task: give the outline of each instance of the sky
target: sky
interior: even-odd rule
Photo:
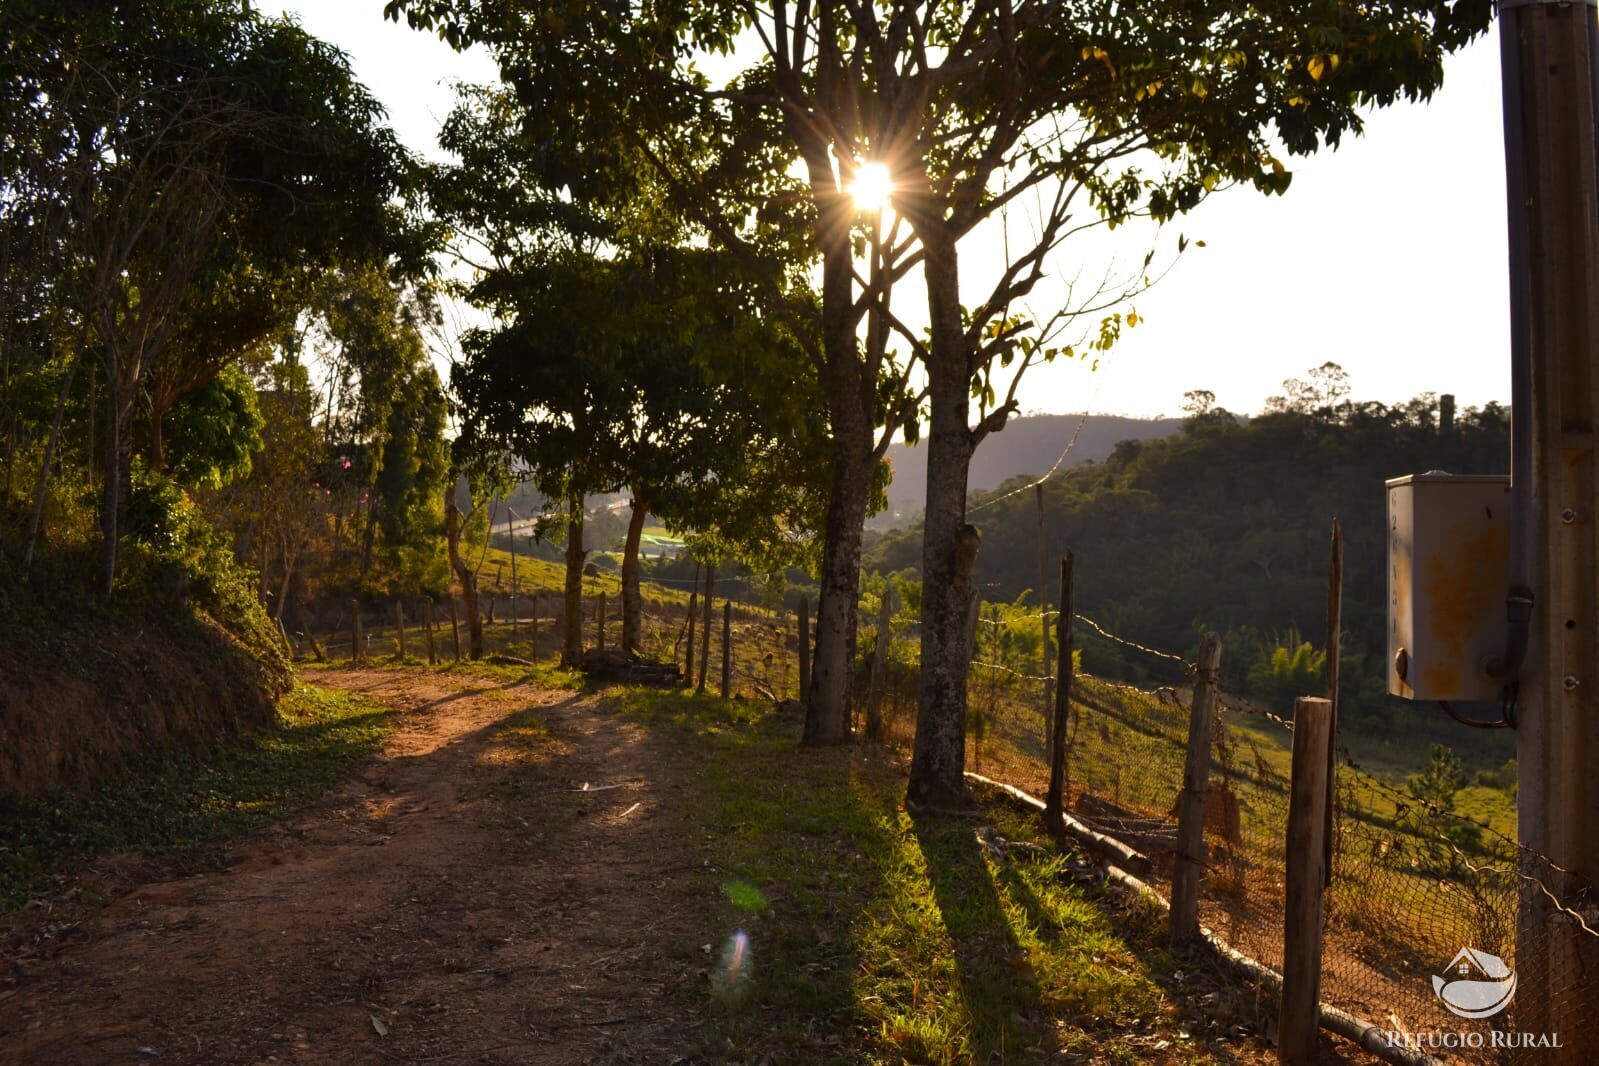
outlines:
[[[1081,360],[1031,370],[1018,395],[1023,411],[1176,415],[1188,389],[1208,389],[1230,411],[1256,412],[1285,380],[1331,359],[1348,370],[1355,398],[1399,403],[1425,391],[1454,393],[1464,406],[1509,398],[1504,172],[1497,38],[1492,34],[1447,61],[1444,87],[1429,101],[1370,112],[1363,136],[1309,159],[1284,159],[1295,178],[1286,196],[1268,197],[1246,188],[1223,190],[1158,236],[1156,264],[1168,262],[1178,232],[1206,245],[1189,249],[1155,287],[1132,303],[1141,321],[1094,370]],[[307,30],[349,52],[356,74],[385,106],[397,133],[414,151],[440,159],[435,137],[458,81],[492,81],[493,63],[483,52],[456,53],[435,37],[382,20],[382,0],[292,0],[258,5],[268,13],[291,12]],[[1155,238],[1150,229],[1126,228],[1061,248],[1055,263],[1057,277],[1098,274],[1115,265],[1137,266]],[[998,262],[1000,244],[991,234],[978,233],[961,248],[968,295]],[[896,288],[896,311],[913,324],[925,320],[919,283]],[[1046,311],[1057,289],[1046,285],[1031,302],[1035,311]]]

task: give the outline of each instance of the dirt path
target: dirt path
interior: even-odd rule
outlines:
[[[705,889],[683,805],[672,800],[694,770],[683,754],[613,712],[603,699],[501,682],[388,671],[346,671],[317,676],[317,683],[360,691],[406,712],[380,757],[356,780],[293,820],[243,841],[226,871],[142,886],[113,899],[50,958],[30,965],[18,986],[0,997],[0,1062],[567,1062],[699,1061],[706,1004],[704,943],[716,939],[714,898]]]

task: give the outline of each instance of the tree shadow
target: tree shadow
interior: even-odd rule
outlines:
[[[971,1021],[971,1052],[976,1061],[1003,1060],[1025,1049],[1041,1049],[1052,1043],[1052,1032],[1043,1011],[1037,977],[1016,938],[971,819],[912,810],[911,817],[913,832],[924,859],[930,884],[953,949],[961,989]],[[1022,905],[1037,915],[1043,912],[1030,891],[1023,896]]]

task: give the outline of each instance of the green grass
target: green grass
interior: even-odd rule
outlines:
[[[990,849],[978,838],[974,819],[913,816],[903,808],[904,777],[890,756],[875,745],[821,752],[796,750],[797,723],[762,704],[626,689],[619,696],[626,712],[677,737],[679,749],[702,757],[691,802],[703,836],[710,890],[719,896],[725,938],[747,933],[747,968],[735,973],[725,964],[714,971],[710,987],[723,1003],[715,1035],[719,1051],[738,1061],[830,1061],[917,1062],[1032,1061],[1065,1051],[1091,1052],[1099,1062],[1142,1061],[1161,1036],[1167,1037],[1166,1062],[1208,1062],[1208,1053],[1184,1042],[1177,1008],[1161,983],[1176,965],[1153,943],[1159,935],[1066,874],[1065,859],[1049,850]],[[1036,842],[1033,821],[996,808],[985,815],[1004,839]]]
[[[61,794],[44,801],[0,808],[0,822],[8,827],[0,843],[0,909],[15,908],[49,887],[53,878],[98,852],[129,851],[178,859],[193,858],[222,839],[282,817],[341,782],[374,753],[393,727],[392,712],[361,697],[300,684],[279,702],[281,726],[234,741],[205,756],[169,757],[132,766],[111,783],[84,795]]]

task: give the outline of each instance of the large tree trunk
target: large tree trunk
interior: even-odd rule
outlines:
[[[565,558],[565,603],[563,615],[563,641],[561,661],[563,666],[571,668],[580,665],[583,654],[582,625],[582,578],[586,552],[583,547],[583,498],[581,493],[572,493],[568,502],[567,543]]]
[[[462,520],[460,511],[456,501],[456,481],[451,477],[445,489],[446,531],[449,562],[461,586],[468,626],[468,656],[475,661],[483,656],[483,638],[477,591],[477,576],[466,563],[460,551],[460,543]]]
[[[642,493],[635,492],[632,504],[632,512],[627,533],[621,570],[621,589],[623,620],[622,631],[622,649],[624,653],[637,654],[642,646],[642,602],[640,586],[640,563],[639,556],[642,533],[649,511]]]
[[[965,520],[967,477],[975,439],[969,424],[970,366],[960,315],[956,254],[953,241],[923,234],[931,329],[928,361],[930,416],[924,530],[921,659],[918,718],[907,800],[924,806],[959,807],[969,803],[964,777],[967,679],[970,651],[967,638],[967,620],[972,600],[972,573],[980,537]]]
[[[806,745],[834,745],[850,740],[853,663],[856,630],[862,532],[869,503],[873,464],[873,428],[870,412],[875,383],[863,383],[864,368],[859,358],[852,314],[852,270],[848,240],[847,202],[834,205],[824,216],[821,232],[844,234],[843,247],[824,246],[822,328],[825,360],[823,377],[833,435],[832,486],[825,533],[820,595],[816,619],[814,663],[807,700],[803,740]]]
[[[814,658],[804,732],[805,745],[833,745],[847,742],[851,735],[852,685],[860,575],[862,532],[869,500],[872,463],[869,449],[841,439],[835,442],[834,479],[829,503],[816,624]]]

